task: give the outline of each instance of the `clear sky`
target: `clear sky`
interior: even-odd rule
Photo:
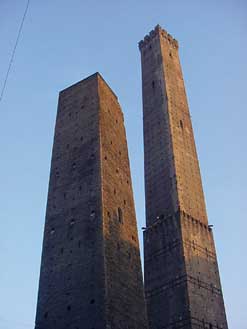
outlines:
[[[113,0],[98,1],[78,0],[32,0],[4,96],[0,106],[0,147],[1,151],[0,172],[0,228],[1,232],[0,247],[0,329],[28,329],[34,327],[34,323],[48,182],[58,91],[82,79],[98,70],[118,96],[125,117],[139,229],[145,225],[143,163],[142,116],[140,57],[137,42],[158,23],[176,38],[180,45],[180,55],[194,129],[210,223],[214,225],[214,232],[228,320],[230,329],[247,329],[247,290],[246,286],[247,268],[246,258],[247,205],[246,195],[247,177],[246,131],[247,113],[246,91],[247,81],[247,0],[186,0]],[[1,42],[0,87],[2,84],[27,0],[0,0],[0,38]],[[139,230],[140,240],[142,245],[142,234]]]

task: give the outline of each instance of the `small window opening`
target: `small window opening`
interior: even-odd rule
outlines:
[[[183,123],[181,119],[180,121],[180,126],[182,130],[183,128]]]
[[[94,304],[95,302],[94,298],[93,300],[92,298],[90,301],[90,304]]]
[[[155,81],[152,81],[152,88],[155,89]]]
[[[118,208],[118,219],[121,224],[123,221],[123,213],[121,208]]]
[[[90,216],[91,218],[95,217],[95,211],[92,210]]]
[[[83,141],[83,136],[81,136],[80,139],[80,141]]]
[[[48,317],[48,312],[45,312],[44,317],[46,320]]]
[[[50,232],[51,236],[52,235],[55,233],[55,229],[53,227]]]
[[[69,304],[67,307],[68,312],[69,311],[71,310],[71,306]]]

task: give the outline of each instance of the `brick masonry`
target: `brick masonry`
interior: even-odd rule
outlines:
[[[150,329],[199,328],[220,328],[227,329],[227,324],[216,256],[212,231],[208,223],[200,172],[189,111],[178,53],[178,44],[175,39],[159,26],[158,26],[138,44],[141,52],[143,103],[145,178],[146,220],[147,227],[144,233],[144,259],[145,289]]]
[[[137,229],[127,146],[123,115],[116,96],[100,75],[97,73],[60,92],[59,98],[52,157],[44,235],[36,320],[36,329],[134,329],[147,328],[147,323]]]

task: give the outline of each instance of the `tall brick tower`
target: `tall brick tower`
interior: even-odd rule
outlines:
[[[144,135],[145,170],[146,222],[146,228],[144,232],[144,257],[145,291],[150,329],[197,328],[227,328],[227,324],[216,256],[212,230],[208,223],[199,167],[192,127],[179,58],[178,51],[178,43],[163,29],[158,26],[139,43],[142,63],[143,113]]]
[[[36,320],[36,329],[134,329],[147,328],[141,267],[133,196],[123,114],[116,96],[98,73],[62,91],[59,96],[58,109],[52,158],[42,257]]]

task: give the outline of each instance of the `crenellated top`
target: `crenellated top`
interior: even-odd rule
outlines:
[[[172,37],[168,32],[163,29],[162,29],[160,25],[157,25],[154,30],[152,30],[149,34],[145,36],[143,40],[140,41],[138,45],[140,50],[150,43],[149,42],[153,39],[158,35],[163,38],[167,40],[174,48],[178,48],[178,44],[177,40]]]

